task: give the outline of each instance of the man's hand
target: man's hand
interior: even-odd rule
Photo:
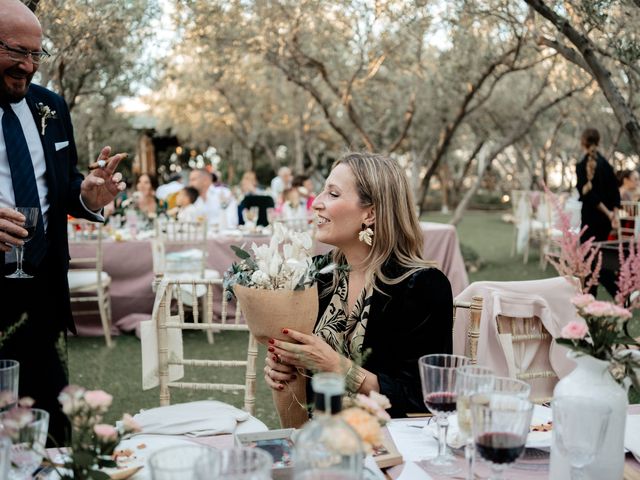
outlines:
[[[8,208],[0,208],[0,251],[5,252],[10,252],[13,246],[19,246],[24,244],[22,238],[27,237],[27,231],[23,228],[21,228],[26,219],[23,215],[15,210]]]
[[[115,173],[117,167],[121,160],[127,157],[127,153],[119,153],[110,157],[111,147],[107,146],[102,149],[96,163],[90,165],[91,171],[84,180],[81,185],[81,196],[84,203],[87,208],[93,211],[97,211],[113,200],[117,194],[125,189],[127,185],[122,181],[122,176],[120,172]]]

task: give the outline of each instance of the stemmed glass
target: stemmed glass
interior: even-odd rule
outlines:
[[[17,402],[18,398],[19,376],[19,362],[15,360],[0,360],[0,394],[2,394],[2,401],[0,404],[0,412],[12,408]]]
[[[571,480],[579,480],[584,478],[584,467],[592,462],[603,443],[611,412],[610,407],[593,399],[569,396],[553,398],[552,404],[554,445],[558,447],[560,453],[568,459],[571,466]]]
[[[455,389],[457,368],[469,364],[470,359],[466,357],[446,354],[434,354],[421,357],[419,363],[423,396],[425,404],[431,413],[435,414],[437,419],[439,448],[437,457],[430,460],[430,464],[438,474],[451,475],[461,471],[455,464],[452,455],[447,453],[446,437],[449,424],[447,417],[456,411],[456,396]]]
[[[37,207],[16,207],[15,210],[24,215],[25,221],[23,228],[28,232],[27,237],[22,239],[26,244],[34,235],[36,230],[38,218],[39,208]],[[33,276],[28,274],[23,271],[22,266],[23,265],[24,245],[15,247],[17,259],[17,268],[15,272],[4,277],[9,278],[33,278]]]
[[[465,441],[465,458],[467,462],[467,480],[473,480],[474,464],[475,452],[471,424],[470,397],[477,393],[484,393],[492,391],[494,387],[495,377],[492,370],[485,367],[474,365],[467,365],[462,367],[458,368],[456,382],[457,410],[457,417],[460,437]]]
[[[513,395],[494,393],[489,394],[479,393],[471,397],[472,426],[476,451],[491,465],[492,474],[489,480],[502,480],[504,470],[519,458],[524,451],[533,411],[533,404],[529,401]]]

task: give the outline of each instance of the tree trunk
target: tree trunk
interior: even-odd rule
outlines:
[[[586,70],[597,82],[615,114],[621,126],[625,129],[632,147],[636,154],[640,155],[640,125],[637,118],[613,81],[607,68],[603,65],[595,54],[596,48],[590,39],[575,29],[567,19],[557,14],[543,0],[525,0],[534,10],[553,24],[576,48],[589,68]]]

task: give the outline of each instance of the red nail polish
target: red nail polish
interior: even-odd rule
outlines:
[[[279,384],[278,387],[279,390],[283,390],[284,389],[284,385],[283,384]]]
[[[272,353],[275,351],[274,347],[268,347],[268,351]]]
[[[284,328],[283,330],[282,328],[282,332],[283,334],[287,334],[289,333],[288,329]]]
[[[277,362],[278,360],[278,359],[277,355],[273,355],[272,358],[272,360]]]
[[[269,339],[268,342],[270,344],[274,344],[275,342],[275,340],[273,339]]]

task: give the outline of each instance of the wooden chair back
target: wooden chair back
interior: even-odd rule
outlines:
[[[465,314],[468,316],[468,326],[466,330],[466,337],[465,356],[470,357],[472,365],[477,363],[478,350],[478,343],[480,332],[480,325],[483,303],[483,298],[480,296],[473,296],[471,301],[454,300],[453,309],[453,318],[454,324],[459,316]],[[464,313],[459,311],[464,309]]]
[[[249,331],[247,325],[241,322],[241,307],[236,301],[235,316],[231,319],[227,318],[228,302],[227,296],[223,294],[221,319],[215,322],[202,322],[202,318],[212,317],[213,305],[213,288],[222,288],[222,280],[218,279],[171,280],[165,278],[156,287],[157,291],[156,296],[157,308],[153,320],[157,330],[158,354],[158,368],[160,388],[160,406],[169,405],[171,388],[228,392],[244,392],[243,408],[253,415],[255,408],[256,376],[256,365],[258,346],[256,339]],[[249,335],[246,353],[242,358],[231,360],[209,359],[194,359],[178,358],[169,351],[169,342],[168,333],[170,329],[212,331],[245,331]],[[179,365],[191,367],[202,367],[215,369],[244,368],[244,384],[169,381],[169,365]],[[206,288],[204,307],[205,311],[201,311],[198,301],[188,306],[194,322],[186,322],[183,294],[185,288],[191,289],[191,298],[197,298],[197,288]]]

